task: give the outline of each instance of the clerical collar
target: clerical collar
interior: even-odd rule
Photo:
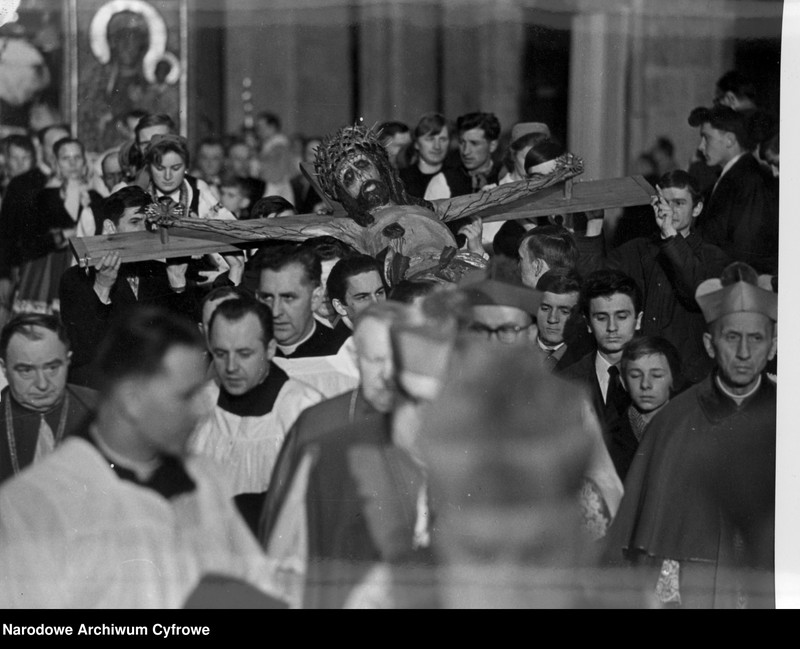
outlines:
[[[762,379],[761,375],[759,375],[755,385],[752,389],[745,394],[740,395],[731,393],[723,384],[718,374],[715,374],[715,381],[717,386],[723,394],[734,401],[739,407],[743,402],[744,400],[751,396],[760,388]]]
[[[92,424],[89,429],[89,434],[96,447],[109,462],[110,466],[116,470],[117,466],[121,469],[126,470],[134,474],[138,482],[144,482],[150,479],[155,471],[161,463],[161,459],[157,456],[148,461],[140,461],[125,457],[111,448],[97,431],[96,425]]]
[[[242,395],[230,395],[221,384],[216,406],[230,413],[242,417],[260,417],[272,411],[274,404],[281,389],[289,377],[283,370],[271,361],[269,373],[261,383]]]
[[[313,325],[310,331],[307,335],[297,342],[291,345],[284,345],[278,344],[277,346],[284,355],[288,357],[296,351],[298,347],[309,340],[315,334],[317,325],[316,319],[312,319],[312,325]]]
[[[187,472],[181,458],[169,455],[163,455],[147,462],[143,462],[132,460],[121,455],[109,447],[97,432],[93,423],[85,433],[80,436],[93,445],[108,463],[110,467],[119,478],[153,490],[164,498],[169,499],[194,490],[196,485]]]

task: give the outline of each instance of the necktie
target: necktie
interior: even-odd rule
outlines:
[[[545,358],[546,364],[550,369],[554,368],[558,360],[555,356],[555,350],[553,349],[548,350]]]
[[[35,463],[53,451],[55,447],[55,439],[52,430],[46,421],[44,415],[41,415],[40,423],[35,451],[34,458]]]
[[[609,380],[606,398],[606,409],[613,409],[620,411],[620,406],[626,395],[625,391],[621,384],[619,376],[619,370],[616,365],[612,365],[608,368]]]
[[[472,184],[473,192],[477,192],[481,190],[483,186],[487,184],[486,174],[479,174],[472,175]]]

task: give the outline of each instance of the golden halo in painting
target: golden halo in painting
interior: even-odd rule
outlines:
[[[149,34],[149,47],[144,57],[143,65],[145,70],[152,73],[155,69],[156,64],[165,57],[167,38],[167,30],[165,21],[158,11],[150,4],[141,0],[111,0],[99,8],[92,19],[90,26],[90,45],[93,53],[100,63],[105,64],[109,63],[111,55],[108,39],[108,25],[113,16],[124,11],[131,12],[142,17],[146,23]],[[153,79],[155,74],[150,74]]]
[[[159,62],[164,61],[168,63],[170,67],[169,71],[165,77],[164,82],[169,85],[174,85],[179,80],[181,72],[181,65],[180,61],[173,53],[166,51],[162,57],[151,66],[146,61],[144,67],[144,74],[145,78],[149,83],[153,84],[157,82],[155,71],[155,67]]]

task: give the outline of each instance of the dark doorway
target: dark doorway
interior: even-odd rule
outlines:
[[[570,47],[570,13],[551,13],[539,11],[531,11],[526,15],[525,42],[523,58],[519,111],[519,120],[543,122],[549,126],[552,134],[562,142],[566,142],[567,132],[569,84]]]

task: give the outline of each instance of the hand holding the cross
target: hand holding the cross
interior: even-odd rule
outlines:
[[[457,233],[465,235],[467,241],[466,245],[466,249],[480,255],[484,255],[485,251],[482,244],[482,238],[483,226],[481,218],[476,216],[471,218],[470,223],[460,228]]]
[[[185,290],[187,282],[185,277],[188,267],[188,260],[184,257],[182,258],[168,260],[166,268],[169,284],[173,291],[178,292]]]
[[[237,253],[223,254],[221,255],[223,259],[228,265],[228,279],[236,286],[240,285],[245,271],[245,260],[244,253],[239,252]]]
[[[110,293],[118,276],[121,265],[121,259],[119,251],[109,251],[104,255],[100,261],[95,267],[94,291],[102,303],[108,304],[110,300]]]

